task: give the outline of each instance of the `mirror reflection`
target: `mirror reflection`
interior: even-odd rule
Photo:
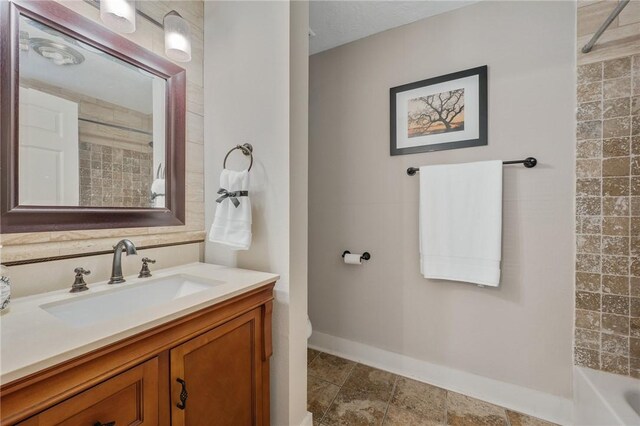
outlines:
[[[166,81],[156,76],[34,20],[21,15],[19,45],[19,125],[19,205],[102,207],[165,207],[164,163],[165,151],[165,115]]]

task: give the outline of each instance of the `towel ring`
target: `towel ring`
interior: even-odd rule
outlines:
[[[246,156],[250,156],[250,164],[247,170],[248,171],[250,171],[252,167],[253,163],[253,157],[252,153],[253,149],[252,145],[248,143],[246,143],[242,145],[237,145],[230,150],[228,152],[225,157],[223,161],[223,168],[227,169],[226,168],[226,163],[227,159],[232,152],[237,149],[241,150],[244,155]]]

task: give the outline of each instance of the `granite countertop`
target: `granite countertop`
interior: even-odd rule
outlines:
[[[228,299],[279,279],[279,275],[203,263],[192,263],[176,267],[153,271],[153,278],[126,277],[126,284],[108,285],[106,281],[89,285],[89,291],[73,294],[67,289],[20,298],[12,299],[9,311],[0,315],[0,383],[5,384],[131,336]],[[124,314],[114,318],[87,324],[70,324],[46,311],[41,306],[61,303],[79,298],[136,285],[150,284],[153,280],[177,274],[218,281],[212,288],[183,296],[169,302],[165,302]]]

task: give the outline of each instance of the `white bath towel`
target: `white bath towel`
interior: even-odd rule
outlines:
[[[419,214],[420,238],[421,272],[427,278],[461,281],[490,286],[499,286],[500,276],[502,217],[502,161],[487,161],[465,164],[429,166],[420,167],[420,210]]]
[[[152,184],[151,188],[153,207],[165,207],[165,179],[155,179]]]
[[[251,226],[252,222],[251,205],[248,194],[249,184],[249,172],[245,170],[241,172],[224,169],[220,176],[220,188],[218,194],[220,202],[216,204],[215,216],[209,234],[209,241],[225,245],[235,250],[245,250],[249,249],[252,239]]]

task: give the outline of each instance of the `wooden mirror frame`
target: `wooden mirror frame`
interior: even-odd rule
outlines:
[[[185,225],[185,133],[186,71],[168,60],[136,44],[54,1],[0,0],[0,191],[0,233],[10,233],[115,228],[169,226]],[[20,15],[39,21],[63,33],[166,80],[166,185],[165,208],[56,206],[20,206],[18,198],[19,130],[19,53],[18,44]]]

